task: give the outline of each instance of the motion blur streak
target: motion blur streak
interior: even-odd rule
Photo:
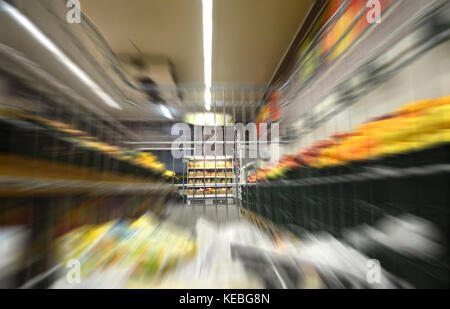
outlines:
[[[92,88],[95,93],[102,99],[104,103],[113,108],[122,109],[119,104],[112,99],[108,94],[101,89],[99,85],[94,82],[89,76],[74,63],[42,32],[26,17],[13,7],[2,0],[0,3],[0,9],[5,12],[10,16],[28,31],[52,53],[55,55],[58,60],[62,63],[74,74],[88,86]]]

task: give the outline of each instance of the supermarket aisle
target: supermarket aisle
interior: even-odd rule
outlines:
[[[167,206],[166,220],[187,229],[194,229],[196,221],[200,218],[203,218],[214,224],[222,225],[226,225],[233,222],[241,220],[245,220],[240,214],[238,206],[234,205],[219,205],[215,206],[207,205],[195,205],[171,204]]]

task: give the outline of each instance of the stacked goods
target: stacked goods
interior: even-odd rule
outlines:
[[[174,183],[178,183],[180,178],[176,177],[176,173],[173,171],[166,170],[163,175],[165,179],[167,179],[173,181]]]
[[[164,174],[166,175],[164,176],[171,177],[175,177],[176,175],[177,174],[173,171],[166,170]]]
[[[221,160],[213,161],[205,160],[207,161],[199,160],[197,161],[190,161],[189,163],[189,167],[190,169],[213,168],[232,168],[232,163],[229,161],[225,161]]]
[[[71,259],[78,258],[93,244],[95,240],[99,239],[107,230],[113,226],[114,222],[109,222],[102,225],[96,226],[83,226],[65,235],[58,240],[57,239],[58,247],[58,254],[61,261],[65,264]]]
[[[202,188],[194,190],[192,189],[187,189],[188,195],[195,195],[200,197],[204,195],[208,196],[217,195],[224,195],[226,194],[231,196],[233,194],[233,190],[230,188],[223,188],[205,187],[207,188]]]
[[[56,121],[53,121],[45,118],[20,111],[18,111],[12,119],[19,119],[33,123],[45,128],[54,133],[68,139],[77,144],[95,150],[107,153],[111,155],[120,157],[121,153],[120,149],[114,146],[112,146],[100,141],[94,137],[88,135],[86,132],[76,129],[71,125]]]
[[[233,177],[233,173],[230,171],[207,171],[205,172],[201,170],[199,172],[198,170],[194,172],[193,171],[188,173],[188,176],[191,177],[201,178],[204,177]]]
[[[216,179],[215,183],[219,183],[225,184],[227,183],[229,184],[233,182],[232,178],[222,178],[220,179]],[[213,181],[209,182],[205,182],[208,183],[214,183]]]
[[[60,238],[57,242],[59,258],[64,266],[70,260],[78,260],[81,265],[81,280],[88,281],[90,277],[98,276],[113,268],[116,273],[126,273],[125,288],[129,282],[137,283],[141,281],[147,283],[164,276],[177,263],[191,259],[196,254],[196,244],[189,234],[170,225],[162,224],[150,215],[146,215],[133,222],[112,222],[98,226],[88,226],[82,227]]]
[[[329,166],[344,164],[350,161],[359,161],[371,159],[389,155],[395,155],[420,150],[444,143],[450,142],[450,97],[445,97],[434,100],[427,100],[405,106],[399,109],[393,114],[359,126],[348,136],[338,139],[333,139],[328,147],[324,148],[320,153],[313,165],[318,167]]]
[[[450,142],[450,96],[440,98],[420,101],[409,104],[398,109],[393,113],[361,125],[350,132],[335,134],[331,136],[326,140],[317,142],[293,155],[286,155],[272,168],[258,170],[256,175],[248,179],[249,183],[258,180],[273,179],[285,176],[288,171],[303,166],[317,168],[323,168],[348,165],[354,162],[372,160],[384,157],[418,151]]]
[[[114,181],[121,178],[121,174],[130,175],[122,179],[128,182],[131,175],[137,179],[150,177],[158,179],[174,177],[173,172],[167,172],[164,165],[158,161],[154,155],[142,152],[129,152],[101,141],[89,135],[84,131],[78,130],[67,124],[50,120],[15,109],[3,108],[0,111],[0,125],[2,140],[9,141],[2,145],[0,151],[4,157],[2,161],[7,162],[11,166],[19,168],[25,160],[33,159],[33,165],[38,171],[40,166],[44,166],[50,160],[54,167],[52,171],[58,170],[58,165],[69,175],[64,165],[67,163],[72,166],[81,166],[80,171],[84,168],[88,169],[80,174],[87,175],[96,174],[90,168],[101,169],[101,174],[88,180],[109,180]]]
[[[215,179],[209,178],[204,179],[200,178],[196,178],[194,183],[194,179],[190,179],[188,180],[188,184],[217,184],[229,184],[233,183],[233,179],[231,178],[219,178]]]
[[[232,158],[225,159],[222,157],[218,157],[213,160],[211,159],[207,160],[206,157],[198,157],[196,158],[190,158],[188,165],[188,186],[187,193],[188,199],[202,199],[203,197],[214,198],[221,198],[229,196],[233,197],[232,183],[233,185],[233,165]]]
[[[141,166],[152,170],[158,173],[163,174],[166,172],[165,165],[157,160],[157,157],[150,153],[144,152],[132,152],[128,151],[124,153],[125,157],[132,161]]]
[[[272,167],[260,170],[248,180],[258,183],[242,188],[242,203],[243,207],[300,236],[313,232],[327,232],[337,237],[345,237],[345,232],[354,227],[366,225],[372,226],[385,215],[394,216],[406,213],[432,223],[441,236],[437,241],[446,249],[439,261],[425,262],[393,253],[387,250],[380,256],[373,256],[387,269],[419,287],[448,287],[449,262],[447,233],[449,228],[450,211],[448,207],[450,200],[448,191],[449,175],[448,171],[450,139],[450,96],[437,99],[417,102],[401,107],[389,115],[358,126],[351,132],[335,134],[292,155],[286,155]],[[288,181],[277,181],[281,178]]]

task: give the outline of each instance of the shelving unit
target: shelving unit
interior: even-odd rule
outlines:
[[[233,204],[235,200],[235,189],[236,185],[233,180],[233,157],[225,156],[203,156],[187,157],[187,169],[188,181],[183,188],[188,204],[198,203],[211,204],[217,204],[225,201],[228,204]]]
[[[86,224],[97,224],[123,218],[135,218],[149,210],[158,215],[163,215],[167,201],[176,191],[162,171],[156,169],[135,157],[129,152],[75,128],[67,119],[53,118],[51,114],[35,114],[31,111],[0,106],[0,135],[2,142],[0,149],[0,225],[12,224],[24,227],[28,231],[30,236],[23,245],[24,260],[17,261],[17,265],[8,277],[1,279],[7,283],[0,282],[0,286],[33,288],[48,287],[52,282],[58,266],[55,262],[54,242],[57,237]],[[96,131],[106,139],[113,140],[115,136],[104,136],[110,132]],[[71,112],[61,108],[54,113],[60,115]]]

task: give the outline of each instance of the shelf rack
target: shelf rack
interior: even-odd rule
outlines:
[[[189,205],[194,200],[199,201],[203,200],[206,205],[206,201],[214,203],[219,203],[225,199],[226,203],[234,203],[234,196],[236,184],[233,183],[233,156],[190,156],[186,158],[188,162],[187,175],[189,176],[186,178],[194,181],[199,180],[203,180],[203,183],[183,184],[183,190]],[[201,170],[203,175],[205,175],[207,171],[214,171],[215,175],[219,171],[226,173],[226,176],[198,176],[194,174]],[[217,161],[223,161],[224,166],[205,167],[207,162],[214,162],[214,165],[217,165]],[[231,179],[230,183],[217,182],[217,179]],[[214,194],[206,194],[204,190],[213,189],[215,190]],[[225,188],[225,194],[222,193],[218,194],[217,191],[218,188],[222,189]],[[203,193],[196,194],[195,191],[199,189],[204,189]],[[215,179],[213,183],[207,183],[205,179]],[[190,194],[189,190],[184,190],[185,188],[189,189],[193,189],[194,194]],[[195,162],[199,162],[202,166],[196,167]],[[194,162],[194,168],[191,166],[190,162]],[[194,175],[189,175],[192,171]],[[231,192],[227,191],[232,188]],[[229,174],[231,170],[231,174]]]
[[[30,236],[24,246],[23,260],[18,261],[16,270],[2,280],[8,283],[8,287],[43,288],[50,286],[59,266],[55,263],[54,241],[57,237],[85,224],[97,224],[124,218],[135,218],[150,210],[157,215],[163,215],[168,200],[176,194],[176,189],[162,173],[139,163],[130,158],[108,141],[114,141],[116,136],[107,136],[111,131],[99,131],[105,126],[100,124],[95,131],[101,138],[75,125],[77,121],[68,121],[71,110],[51,105],[46,108],[50,113],[36,112],[0,104],[0,136],[3,142],[0,146],[0,225],[19,225],[26,228]],[[64,130],[50,125],[52,123],[69,124],[73,128],[80,129],[97,138],[75,136]],[[107,147],[91,147],[82,142],[86,140]],[[33,102],[45,106],[46,102]]]
[[[185,187],[191,188],[195,187],[195,188],[214,187],[218,187],[216,188],[223,187],[232,187],[238,184],[234,183],[231,183],[231,182],[229,183],[208,183],[200,184],[202,183],[192,184],[184,184]],[[176,185],[179,186],[183,186],[180,184]]]

